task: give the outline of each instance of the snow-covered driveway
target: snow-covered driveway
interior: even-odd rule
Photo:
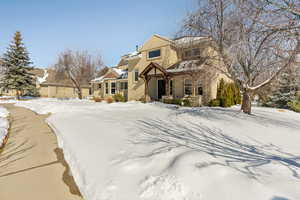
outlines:
[[[300,199],[300,114],[289,111],[279,111],[275,109],[263,108],[253,108],[254,115],[249,116],[239,112],[238,108],[223,109],[219,108],[179,108],[158,104],[144,104],[135,102],[110,104],[85,101],[63,101],[47,99],[35,100],[17,103],[17,105],[29,108],[39,113],[53,113],[48,120],[49,124],[54,128],[77,183],[84,196],[88,200],[227,200],[289,200]]]

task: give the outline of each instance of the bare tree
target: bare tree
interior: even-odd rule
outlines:
[[[70,50],[66,50],[66,51],[60,54],[58,60],[57,64],[55,65],[55,69],[57,73],[57,75],[61,77],[61,78],[66,77],[72,82],[74,86],[77,90],[79,100],[80,99],[82,99],[82,91],[81,89],[82,85],[88,85],[91,80],[95,77],[100,69],[103,68],[103,64],[102,60],[100,56],[96,58],[95,58],[86,52],[81,52],[79,51],[75,52]]]
[[[182,34],[189,34],[208,37],[216,54],[210,57],[212,65],[238,84],[242,90],[243,94],[242,107],[243,112],[251,114],[251,98],[253,93],[260,88],[267,85],[277,77],[282,71],[296,62],[296,57],[300,49],[299,26],[299,18],[292,13],[284,9],[279,9],[266,1],[256,0],[201,0],[199,3],[199,8],[194,12],[188,15],[184,21],[182,30]]]
[[[300,18],[300,1],[298,0],[265,0],[266,2],[270,4],[279,9],[283,10],[287,12],[289,12],[299,18]],[[263,2],[264,0],[260,0]]]

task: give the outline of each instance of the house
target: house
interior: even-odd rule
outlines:
[[[45,69],[44,71],[44,75],[37,78],[37,87],[39,91],[41,97],[56,98],[77,98],[78,96],[77,89],[69,79],[63,78],[58,78],[57,79],[55,70],[51,69]],[[90,94],[90,85],[86,84],[85,85],[81,85],[82,94],[83,98],[87,98]]]
[[[216,57],[216,54],[212,47],[212,43],[209,38],[203,37],[194,37],[190,36],[171,39],[158,35],[154,35],[139,49],[132,53],[122,56],[118,66],[113,68],[103,76],[92,81],[93,90],[96,95],[104,98],[126,90],[126,96],[128,100],[135,100],[158,101],[168,98],[185,99],[189,99],[194,106],[198,106],[208,104],[210,100],[216,98],[218,81],[222,78],[228,81],[232,81],[213,66],[222,66],[216,58],[215,62],[208,58]]]
[[[51,69],[46,69],[34,68],[34,69],[30,71],[34,76],[36,80],[36,86],[38,90],[41,97],[56,98],[76,98],[78,97],[77,92],[77,88],[75,88],[70,80],[64,78],[60,79],[57,78],[55,70]],[[86,84],[87,85],[82,85],[82,92],[83,98],[90,96],[90,85]],[[16,91],[14,90],[8,90],[4,88],[2,88],[1,93],[2,95],[9,96],[16,96]]]

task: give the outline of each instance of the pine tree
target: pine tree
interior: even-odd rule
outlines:
[[[266,104],[269,106],[281,108],[288,108],[288,103],[296,99],[297,90],[299,89],[298,81],[299,77],[294,73],[298,73],[293,69],[289,69],[282,73],[282,74],[279,79],[277,88],[273,95],[270,97],[270,101]]]
[[[21,32],[17,31],[14,36],[13,41],[12,41],[2,59],[3,63],[2,65],[4,70],[3,75],[1,79],[0,86],[5,89],[14,90],[16,91],[17,98],[19,99],[19,97],[23,92],[35,90],[35,80],[33,76],[29,71],[33,69],[33,67],[29,66],[33,63],[30,60],[28,53],[22,41]]]

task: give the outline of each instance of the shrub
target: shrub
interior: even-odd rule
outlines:
[[[125,97],[121,94],[115,94],[113,97],[114,101],[117,102],[126,102],[126,101]]]
[[[93,100],[96,102],[102,102],[102,98],[98,97],[94,97]]]
[[[220,100],[218,99],[214,99],[210,101],[209,104],[210,107],[216,107],[220,106]]]
[[[187,107],[191,107],[192,105],[190,100],[188,99],[183,99],[182,101],[182,105]]]
[[[173,99],[163,99],[163,103],[168,104],[173,104]]]
[[[217,98],[219,101],[219,106],[224,107],[229,107],[233,105],[240,104],[241,102],[241,96],[239,87],[234,83],[227,83],[223,80],[225,79],[221,79],[217,90]],[[214,103],[216,103],[215,101]]]
[[[145,103],[146,103],[146,101],[145,97],[141,97],[139,100],[140,102]]]
[[[167,104],[173,104],[178,105],[182,105],[182,100],[180,99],[176,98],[174,99],[164,99],[163,102]]]
[[[182,99],[177,99],[179,98],[175,99],[172,99],[172,104],[178,105],[182,105]]]
[[[108,97],[106,100],[107,104],[108,102],[109,104],[114,102],[114,99],[112,97]]]
[[[300,101],[294,100],[296,101],[292,101],[288,103],[288,107],[292,110],[296,112],[300,112]]]

